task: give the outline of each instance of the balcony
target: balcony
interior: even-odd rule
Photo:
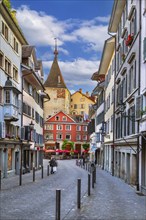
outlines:
[[[19,116],[18,112],[19,113],[18,107],[17,107],[12,104],[4,104],[4,120],[7,121],[18,121],[19,119],[18,114]]]

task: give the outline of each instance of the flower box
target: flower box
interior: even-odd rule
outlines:
[[[131,33],[130,36],[129,34],[125,42],[126,44],[126,46],[130,46],[132,43],[134,37]]]

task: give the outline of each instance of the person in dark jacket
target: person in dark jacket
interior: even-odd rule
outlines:
[[[53,157],[52,156],[50,161],[49,161],[51,169],[51,174],[53,174],[54,173],[53,168],[54,167],[58,166],[57,165],[56,159]]]

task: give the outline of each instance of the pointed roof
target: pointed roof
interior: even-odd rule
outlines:
[[[57,44],[55,44],[54,56],[54,60],[51,67],[50,72],[44,84],[45,87],[61,88],[67,88],[65,83],[61,72],[59,67],[58,62],[57,56],[58,56]]]

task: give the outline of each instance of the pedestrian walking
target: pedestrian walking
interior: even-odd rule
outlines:
[[[57,171],[57,162],[55,158],[53,157],[52,156],[50,161],[49,161],[51,169],[51,174],[52,174]]]

